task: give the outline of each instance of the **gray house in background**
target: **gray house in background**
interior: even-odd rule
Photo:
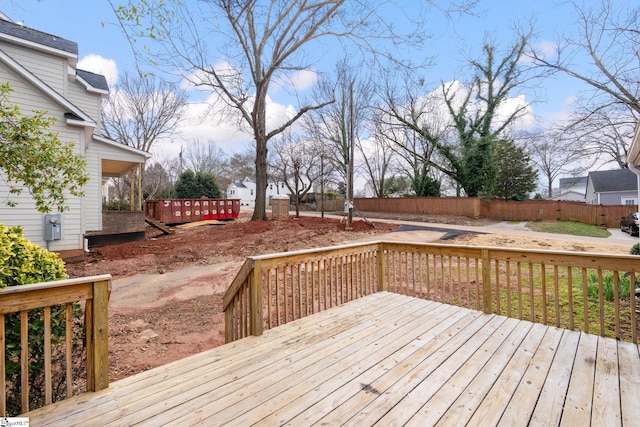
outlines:
[[[619,170],[598,171],[590,172],[587,179],[586,196],[586,203],[591,204],[614,205],[638,205],[638,178],[634,173],[627,169],[617,169]]]

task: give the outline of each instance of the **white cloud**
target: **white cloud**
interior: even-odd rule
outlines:
[[[224,108],[224,103],[220,101],[217,95],[210,93],[205,101],[190,104],[178,130],[178,135],[173,139],[173,143],[166,141],[158,145],[153,151],[162,157],[171,156],[177,156],[180,151],[180,147],[196,139],[203,141],[215,141],[218,146],[227,153],[243,152],[250,147],[254,138],[253,133],[236,109]],[[296,113],[296,109],[291,105],[285,105],[275,102],[267,96],[267,131],[280,126]],[[249,98],[247,109],[251,109],[251,103],[253,98]]]
[[[534,44],[532,48],[539,57],[543,59],[547,59],[555,56],[558,50],[558,43],[546,40],[544,40]],[[533,52],[529,52],[529,54],[521,56],[519,62],[523,64],[532,64],[535,60],[529,56]]]
[[[318,79],[317,73],[313,70],[302,70],[290,76],[290,83],[293,88],[297,90],[304,90],[312,86]]]
[[[318,75],[315,70],[305,69],[293,73],[281,75],[275,78],[272,82],[270,93],[273,95],[280,93],[282,91],[288,93],[303,91],[310,88],[318,79]]]
[[[111,59],[107,59],[95,54],[90,54],[78,61],[77,68],[87,71],[99,74],[104,75],[110,88],[111,88],[116,84],[118,76],[118,71],[116,62]]]

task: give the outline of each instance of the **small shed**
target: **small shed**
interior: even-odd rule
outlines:
[[[272,197],[272,219],[277,220],[287,220],[289,217],[289,212],[290,200],[288,196],[284,195],[276,195]]]

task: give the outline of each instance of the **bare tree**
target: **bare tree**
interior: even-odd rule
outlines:
[[[286,80],[295,72],[312,69],[308,48],[318,47],[321,40],[337,37],[357,41],[370,47],[372,38],[394,38],[394,32],[377,13],[377,4],[371,4],[366,0],[347,1],[343,0],[275,0],[260,2],[253,0],[214,0],[205,2],[149,1],[131,1],[128,6],[114,9],[123,25],[131,24],[136,35],[129,40],[142,36],[151,37],[149,49],[159,48],[154,57],[155,62],[181,71],[182,75],[195,86],[208,88],[217,94],[221,105],[236,113],[239,126],[245,125],[252,132],[256,150],[255,176],[256,180],[256,202],[253,219],[265,219],[268,141],[289,127],[309,111],[319,109],[333,102],[331,98],[300,106],[293,115],[278,123],[267,123],[267,99],[270,86],[275,79]],[[221,54],[211,55],[207,49],[213,46],[221,47]]]
[[[225,171],[228,170],[229,156],[217,145],[215,141],[209,140],[205,142],[197,139],[190,142],[187,148],[183,154],[183,158],[186,163],[188,168],[195,172],[203,172],[214,175],[220,185],[226,187],[231,181],[224,183],[220,181]]]
[[[546,180],[547,196],[549,198],[553,197],[553,183],[557,177],[563,174],[579,175],[591,166],[583,163],[587,156],[573,137],[562,130],[557,129],[530,135],[525,135],[519,138],[526,146],[531,157],[531,161],[537,166]]]
[[[615,103],[599,107],[592,105],[581,106],[571,115],[563,132],[571,136],[574,141],[579,145],[584,155],[592,157],[594,162],[598,160],[607,163],[614,163],[617,167],[624,168],[628,167],[626,159],[631,143],[636,125],[640,116],[627,104]]]
[[[314,89],[314,99],[321,99],[334,98],[336,102],[325,108],[311,112],[307,117],[306,123],[309,134],[320,144],[326,144],[334,155],[328,157],[334,168],[343,178],[348,200],[353,200],[353,190],[356,167],[355,158],[355,148],[359,145],[367,124],[370,114],[370,103],[372,92],[372,84],[368,77],[364,77],[343,58],[336,66],[336,73],[335,80],[328,78],[321,79]],[[353,221],[351,208],[349,214],[349,222]]]
[[[126,73],[110,95],[104,110],[103,119],[104,129],[108,136],[137,149],[149,152],[156,141],[171,136],[175,131],[186,109],[186,93],[175,85],[163,81],[152,75],[139,75],[134,77]]]
[[[142,188],[144,199],[161,199],[170,198],[173,186],[173,182],[169,174],[162,163],[158,161],[154,161],[151,165],[147,165],[144,172],[142,183]]]
[[[640,115],[640,68],[638,63],[640,58],[640,9],[637,2],[629,2],[625,5],[620,2],[612,0],[601,0],[600,4],[591,8],[576,0],[570,0],[577,15],[576,26],[578,33],[566,36],[558,45],[554,55],[547,55],[534,47],[528,55],[539,65],[575,78],[589,85],[594,89],[599,100],[594,100],[594,105],[602,106],[611,103],[625,104],[638,115]],[[590,66],[585,68],[583,64],[576,63],[586,58]]]
[[[270,165],[273,177],[282,182],[284,182],[290,193],[293,195],[296,209],[296,217],[299,217],[300,207],[301,200],[312,190],[317,179],[321,177],[320,157],[321,151],[317,149],[317,145],[314,141],[308,140],[298,140],[294,138],[288,133],[284,133],[274,146],[274,158]]]
[[[601,0],[599,4],[589,6],[577,0],[571,0],[576,17],[575,33],[565,35],[552,55],[534,47],[529,54],[536,64],[554,72],[565,74],[588,85],[592,90],[582,93],[579,108],[567,130],[574,133],[586,152],[614,162],[622,168],[626,167],[626,156],[633,133],[633,128],[640,118],[640,30],[640,5],[636,2],[620,2],[613,0]]]
[[[237,181],[241,181],[254,175],[255,155],[255,151],[251,150],[239,153],[234,153],[230,156],[225,169],[221,174],[222,178],[230,182]]]
[[[438,157],[437,148],[441,140],[445,138],[449,128],[449,122],[442,97],[436,92],[420,96],[415,95],[424,91],[422,80],[414,84],[411,77],[405,76],[402,88],[398,90],[387,85],[384,90],[384,105],[376,116],[379,123],[376,130],[387,142],[400,159],[399,166],[410,179],[413,192],[418,196],[430,196],[439,195],[439,187],[438,180],[433,179],[433,169],[444,168],[445,164]]]
[[[388,178],[394,172],[393,167],[396,154],[392,146],[386,136],[384,130],[385,125],[380,116],[383,113],[377,113],[372,119],[371,124],[373,128],[372,135],[372,140],[367,141],[359,140],[356,145],[362,156],[362,161],[364,165],[364,172],[368,179],[374,193],[375,197],[385,197],[388,187],[386,184]]]

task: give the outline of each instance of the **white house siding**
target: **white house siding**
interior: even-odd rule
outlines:
[[[19,106],[23,114],[30,114],[34,110],[42,110],[47,111],[47,115],[55,117],[56,121],[51,130],[57,132],[61,141],[75,141],[76,152],[80,153],[80,136],[81,128],[68,128],[61,109],[49,99],[45,97],[31,84],[4,67],[0,67],[0,80],[4,82],[9,81],[14,90],[11,94],[11,102]],[[44,220],[43,215],[36,211],[34,202],[29,192],[25,190],[20,196],[9,195],[7,189],[3,184],[0,188],[0,221],[6,225],[21,225],[25,232],[25,237],[35,243],[46,246],[43,236],[43,228]],[[63,213],[62,240],[50,242],[50,249],[57,250],[75,249],[82,247],[83,233],[81,229],[81,221],[77,220],[80,216],[82,200],[78,198],[69,197],[67,203],[71,210]],[[18,206],[12,208],[5,205],[8,199],[17,202]]]
[[[64,58],[58,57],[45,52],[37,51],[18,46],[5,43],[0,43],[0,48],[50,87],[60,94],[64,94],[65,85],[67,80],[67,67],[68,61]]]
[[[95,121],[97,126],[100,122],[100,118],[101,98],[99,94],[90,93],[80,84],[76,82],[70,82],[68,88],[68,94],[66,98]],[[99,134],[99,128],[95,132]]]

